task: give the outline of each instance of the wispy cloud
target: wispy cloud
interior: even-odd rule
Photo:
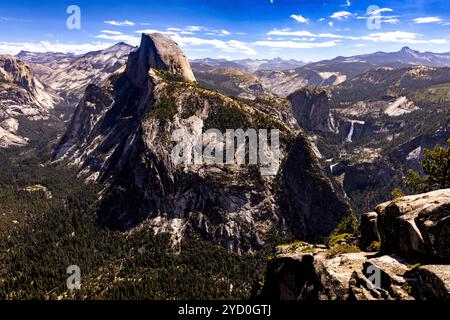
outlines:
[[[169,28],[164,31],[160,31],[152,29],[140,30],[134,31],[137,33],[153,33],[158,32],[163,33],[167,35],[180,45],[184,49],[193,49],[190,47],[198,47],[209,46],[222,51],[227,52],[235,52],[242,53],[248,55],[253,55],[257,53],[248,43],[241,41],[235,40],[207,39],[203,38],[194,36],[184,36],[180,30],[184,30],[185,29],[173,28]],[[189,29],[192,30],[208,30],[204,27],[194,26],[190,26]],[[218,33],[221,34],[227,33],[227,30],[219,30]]]
[[[334,12],[330,17],[330,18],[340,20],[346,19],[352,16],[353,16],[353,14],[347,11],[337,11],[339,12]]]
[[[91,51],[101,50],[109,47],[113,44],[106,42],[82,43],[77,44],[71,43],[66,43],[43,41],[35,43],[29,42],[10,42],[0,41],[0,54],[17,54],[22,50],[36,52],[54,52],[73,53],[78,54],[85,53]]]
[[[115,35],[119,35],[123,34],[123,33],[119,31],[107,30],[102,30],[101,33],[103,33]]]
[[[370,11],[367,12],[367,16],[360,16],[356,18],[359,20],[366,20],[370,18],[374,21],[381,23],[385,23],[394,24],[400,23],[399,16],[397,15],[384,16],[383,13],[388,12],[393,12],[394,10],[390,8],[381,8]]]
[[[327,33],[323,33],[317,34],[307,31],[301,30],[303,31],[291,31],[290,29],[286,29],[280,30],[275,29],[268,32],[267,35],[286,36],[304,37],[325,38],[334,38],[339,39],[344,38],[343,36],[335,34]]]
[[[350,0],[346,0],[346,3],[340,6],[346,8],[350,7],[352,3],[351,2]]]
[[[323,38],[347,40],[361,41],[382,42],[409,43],[408,44],[445,44],[449,41],[445,39],[424,39],[423,35],[415,33],[402,31],[397,31],[373,33],[365,36],[360,36],[344,35],[329,33],[314,33],[307,31],[292,31],[288,29],[279,30],[275,29],[268,32],[267,35],[271,36],[292,37],[301,37],[310,38],[311,41],[316,38]]]
[[[300,49],[307,49],[318,48],[333,47],[337,45],[340,40],[336,40],[324,42],[307,42],[285,41],[275,41],[265,40],[263,41],[258,41],[254,42],[254,45],[259,46],[274,48]]]
[[[393,9],[389,8],[382,8],[374,10],[373,10],[367,13],[370,15],[378,15],[384,12],[393,12]]]
[[[292,14],[290,17],[300,23],[308,24],[309,23],[309,19],[307,19],[301,15]]]
[[[134,26],[137,24],[131,21],[126,20],[122,21],[114,20],[107,20],[103,23],[115,26]]]
[[[393,42],[397,43],[418,44],[444,44],[448,43],[447,39],[423,39],[421,35],[416,33],[401,31],[394,31],[390,32],[373,33],[368,35],[360,38],[360,39],[369,41],[378,42]]]
[[[442,19],[439,17],[421,17],[413,19],[413,23],[418,24],[433,23],[437,23],[442,22]]]
[[[96,36],[95,37],[99,39],[111,40],[117,42],[126,42],[132,45],[138,45],[140,42],[140,38],[136,36],[132,35],[128,35],[120,33],[119,34],[115,33],[105,32],[107,33],[102,33]]]

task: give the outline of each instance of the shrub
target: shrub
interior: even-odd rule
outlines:
[[[339,245],[334,245],[333,247],[329,249],[327,253],[327,257],[330,258],[335,256],[339,254],[350,253],[356,253],[361,251],[356,245],[350,244],[337,244]]]
[[[335,229],[330,235],[327,241],[327,245],[331,246],[342,242],[356,235],[358,228],[358,223],[356,218],[353,214],[346,217],[340,221],[338,225]]]
[[[367,252],[378,252],[380,249],[381,243],[378,241],[373,241],[366,249]]]
[[[342,220],[341,221],[333,232],[332,235],[348,233],[348,234],[355,235],[358,229],[358,223],[356,218],[353,214],[346,217]]]
[[[352,237],[353,237],[353,235],[348,233],[344,233],[342,234],[332,235],[330,236],[328,241],[328,245],[331,246],[345,242]]]
[[[406,195],[405,194],[400,188],[394,188],[396,189],[392,190],[391,195],[393,200],[400,198]]]

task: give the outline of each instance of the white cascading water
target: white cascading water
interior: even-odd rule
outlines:
[[[358,124],[364,125],[365,123],[364,121],[352,120],[351,122],[351,126],[350,130],[346,139],[346,141],[351,142],[352,142],[352,138],[354,133],[355,125],[355,123]]]
[[[355,121],[351,121],[351,127],[346,140],[349,142],[352,142],[352,138],[354,131],[354,125]]]
[[[329,167],[331,175],[333,175],[333,171],[334,167],[338,165],[339,164],[331,164],[333,165],[329,165],[331,166]]]

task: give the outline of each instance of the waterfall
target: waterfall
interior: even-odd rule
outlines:
[[[351,121],[351,127],[346,140],[349,142],[352,142],[352,138],[354,131],[354,125],[355,121]]]
[[[331,166],[329,167],[331,175],[333,175],[333,171],[334,167],[338,165],[339,164],[331,164],[333,165],[329,165]]]
[[[350,130],[346,139],[347,140],[345,141],[352,142],[352,138],[354,133],[355,126],[355,122],[357,124],[363,125],[366,123],[363,121],[355,120],[351,120],[351,126]]]

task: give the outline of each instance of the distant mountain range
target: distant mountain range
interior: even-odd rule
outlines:
[[[291,93],[305,86],[326,86],[337,85],[358,75],[373,69],[381,67],[403,68],[416,65],[420,65],[432,67],[446,67],[450,66],[450,53],[443,53],[421,52],[413,50],[408,47],[404,47],[400,51],[387,53],[383,52],[347,57],[340,56],[330,60],[325,60],[306,64],[301,61],[293,60],[283,60],[279,58],[272,60],[252,60],[250,59],[230,61],[222,59],[208,59],[193,60],[192,65],[194,71],[210,66],[222,68],[234,68],[239,69],[244,72],[249,72],[254,74],[266,89],[280,96],[285,97]]]
[[[21,51],[16,57],[30,65],[33,70],[35,77],[55,90],[67,102],[76,104],[83,94],[86,87],[89,83],[99,84],[106,79],[109,75],[117,70],[125,64],[129,53],[135,48],[123,42],[120,42],[106,49],[87,53],[82,55],[74,55],[70,53],[55,53],[51,52],[43,53],[38,53],[25,51]]]
[[[243,71],[252,73],[261,70],[283,70],[294,69],[308,64],[306,62],[290,59],[292,60],[285,60],[279,57],[272,59],[248,59],[234,60],[230,61],[225,59],[214,59],[210,58],[198,59],[191,60],[192,68],[197,68],[202,65],[206,65],[214,67],[223,68],[227,68],[231,67],[239,69]]]

